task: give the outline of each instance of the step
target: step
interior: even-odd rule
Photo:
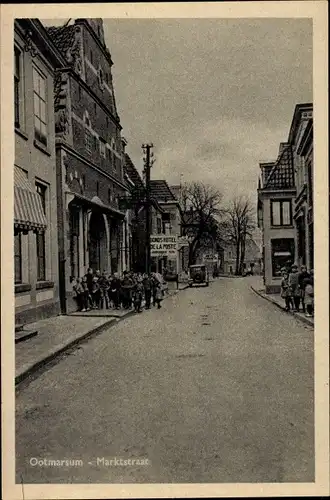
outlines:
[[[38,331],[36,330],[25,330],[21,329],[20,331],[16,331],[16,328],[15,331],[15,344],[22,342],[38,335]]]

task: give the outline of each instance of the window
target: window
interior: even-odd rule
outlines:
[[[103,72],[101,68],[99,68],[98,75],[98,79],[100,88],[103,90],[104,86],[104,76]]]
[[[281,277],[281,269],[286,266],[292,266],[294,259],[294,238],[284,238],[280,239],[271,239],[272,264],[272,273],[273,277]]]
[[[312,162],[310,161],[307,166],[307,172],[308,192],[308,203],[309,207],[312,207],[313,205],[313,177]]]
[[[96,191],[98,197],[99,195],[99,183],[97,180],[96,185]]]
[[[34,96],[34,117],[35,137],[41,144],[47,145],[47,129],[46,106],[46,80],[39,72],[36,68],[33,68],[33,74]]]
[[[20,283],[22,283],[22,245],[21,234],[20,232],[14,235],[14,257],[15,277],[15,284]]]
[[[275,201],[271,200],[271,226],[292,226],[292,206],[290,200],[283,200]]]
[[[162,222],[160,218],[157,218],[157,234],[161,234],[162,230]]]
[[[14,53],[14,112],[15,114],[14,119],[15,123],[15,127],[19,128],[20,126],[20,84],[21,74],[20,69],[21,53],[15,46]]]
[[[98,141],[96,136],[94,134],[93,139],[94,150],[97,151],[98,147]]]
[[[96,115],[97,111],[97,106],[95,102],[94,104],[94,112]]]
[[[111,203],[112,199],[111,190],[112,189],[108,188],[108,202]]]
[[[37,281],[43,281],[46,279],[45,274],[46,273],[45,266],[45,232],[36,233],[37,262]],[[47,188],[44,184],[36,183],[36,190],[40,197],[43,209],[46,215],[46,192]]]
[[[82,187],[84,191],[86,187],[86,177],[84,173],[82,176]]]
[[[41,233],[36,233],[36,237],[37,259],[37,281],[45,281],[46,277],[45,274],[45,233],[43,232],[39,232]]]
[[[100,155],[104,158],[106,158],[106,150],[105,143],[101,137],[100,140]]]
[[[45,214],[46,214],[46,191],[47,187],[45,185],[38,183],[36,183],[36,190],[39,195],[41,199],[42,206]]]
[[[90,154],[92,150],[92,135],[89,129],[85,128],[85,145],[86,151]]]
[[[90,61],[92,65],[93,63],[93,53],[91,49],[90,54]]]

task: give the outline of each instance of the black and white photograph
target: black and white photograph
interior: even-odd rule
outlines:
[[[12,315],[11,329],[1,328],[10,356],[1,362],[7,388],[12,388],[12,442],[12,492],[4,498],[102,498],[88,493],[88,487],[105,485],[104,498],[166,497],[165,486],[182,486],[182,492],[168,496],[222,496],[221,486],[232,486],[231,495],[248,493],[247,484],[265,496],[272,483],[280,496],[295,491],[306,494],[322,483],[324,494],[329,486],[325,452],[316,452],[319,445],[328,443],[326,395],[318,396],[318,382],[325,389],[329,334],[327,310],[328,286],[328,255],[324,254],[328,228],[327,215],[327,152],[319,153],[326,143],[326,129],[319,147],[317,137],[325,122],[326,72],[317,88],[315,53],[325,60],[326,49],[316,32],[328,10],[323,2],[282,2],[257,2],[228,2],[217,15],[197,1],[197,15],[192,4],[179,4],[183,14],[166,14],[169,4],[150,4],[158,15],[147,15],[148,4],[109,4],[25,5],[26,15],[12,4],[7,29],[13,39],[6,38],[8,95],[0,97],[9,113],[5,136],[14,148],[5,168],[13,189],[1,199],[9,220],[1,235],[9,250],[2,262],[10,278],[1,281],[10,299],[4,315]],[[130,488],[138,485],[160,488],[133,493]],[[73,488],[51,493],[52,485]],[[217,485],[212,494],[197,488]]]

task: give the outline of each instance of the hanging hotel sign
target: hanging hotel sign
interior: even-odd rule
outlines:
[[[155,234],[150,236],[151,257],[177,257],[177,236],[171,236]]]

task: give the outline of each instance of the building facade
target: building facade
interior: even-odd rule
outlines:
[[[295,178],[297,193],[294,203],[294,211],[293,216],[296,234],[295,235],[296,244],[295,247],[295,262],[300,266],[305,264],[310,271],[314,266],[314,248],[313,211],[313,108],[312,104],[300,104],[296,106],[289,134],[289,140],[292,145],[293,153],[293,160],[295,172]]]
[[[53,94],[55,70],[64,66],[65,61],[52,42],[42,24],[36,19],[16,19],[14,25],[14,115],[15,137],[14,194],[14,239],[15,317],[16,324],[33,322],[43,318],[58,314],[60,310],[59,289],[57,217],[57,194],[54,103]]]
[[[78,19],[71,25],[47,28],[49,35],[66,59],[66,67],[57,71],[54,90],[55,96],[55,115],[58,209],[59,247],[59,268],[62,314],[77,308],[72,298],[72,288],[71,284],[73,277],[83,276],[89,267],[106,273],[121,272],[128,266],[129,256],[128,211],[121,208],[121,200],[127,196],[128,186],[124,174],[124,162],[126,141],[122,137],[120,120],[117,112],[111,70],[113,63],[108,49],[105,44],[102,19]]]
[[[281,143],[278,156],[276,162],[260,163],[261,177],[259,181],[258,196],[258,227],[262,230],[263,246],[263,271],[266,293],[279,293],[281,286],[281,269],[285,266],[289,266],[293,264],[295,257],[295,231],[293,221],[293,205],[296,194],[292,147],[290,143]]]
[[[245,272],[251,271],[256,275],[260,275],[262,271],[262,260],[260,250],[257,244],[253,239],[246,240],[245,251],[245,259],[243,264],[243,268]],[[236,264],[236,245],[232,244],[224,245],[223,254],[223,270],[224,274],[235,274]]]
[[[152,233],[157,234],[172,235],[177,237],[181,236],[181,214],[180,203],[165,180],[151,180],[150,185],[152,198],[157,201],[158,204],[162,210],[161,219],[158,214],[152,225]],[[165,257],[153,259],[153,265],[159,272],[166,273],[166,272],[170,275],[175,275],[181,273],[182,269],[182,261],[181,254],[182,250],[178,248],[176,257]]]

